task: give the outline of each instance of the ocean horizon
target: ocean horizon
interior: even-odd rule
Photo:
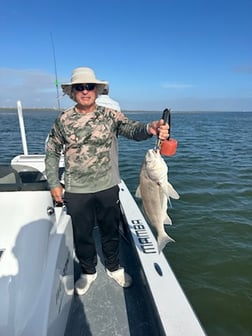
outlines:
[[[226,110],[199,110],[194,109],[190,110],[171,110],[173,114],[174,113],[235,113],[233,112],[242,113],[251,113],[252,111],[252,110],[232,110],[234,111]],[[23,111],[29,111],[27,112],[38,111],[42,111],[47,112],[45,111],[52,112],[62,112],[67,108],[59,108],[61,109],[56,108],[42,107],[23,107]],[[125,109],[121,112],[126,113],[158,113],[162,114],[162,110],[155,110],[137,109],[129,110]],[[6,112],[11,111],[15,112],[17,111],[17,107],[0,107],[0,113],[2,112]]]

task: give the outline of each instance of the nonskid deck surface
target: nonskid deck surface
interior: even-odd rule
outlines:
[[[122,237],[121,240],[121,264],[133,278],[134,284],[129,288],[121,288],[110,278],[106,274],[105,269],[102,263],[101,250],[98,229],[94,230],[97,243],[98,255],[98,265],[97,270],[98,274],[97,278],[85,295],[81,296],[75,295],[73,301],[67,326],[65,336],[129,336],[156,336],[161,335],[155,317],[151,300],[144,282],[144,278],[141,273],[140,267],[134,254],[134,247]],[[76,280],[79,275],[79,266],[76,262]]]

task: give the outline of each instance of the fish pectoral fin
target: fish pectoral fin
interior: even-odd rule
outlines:
[[[173,187],[168,181],[166,185],[162,187],[163,190],[168,199],[171,198],[175,199],[179,199],[180,197],[179,195]]]
[[[135,193],[135,197],[140,198],[142,198],[140,188],[140,184],[137,188],[136,192]]]

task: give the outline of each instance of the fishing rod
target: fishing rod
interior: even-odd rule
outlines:
[[[55,74],[55,83],[57,95],[57,101],[58,107],[59,113],[61,109],[60,106],[59,89],[59,84],[57,72],[56,57],[55,50],[55,46],[53,37],[52,33],[50,33],[51,39],[52,48],[53,54],[54,70]]]

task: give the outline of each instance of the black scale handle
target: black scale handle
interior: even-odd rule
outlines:
[[[162,118],[165,122],[166,123],[170,124],[169,125],[169,135],[170,133],[171,135],[171,110],[167,108],[163,111]],[[170,135],[169,136],[167,139],[168,141],[170,137]]]

